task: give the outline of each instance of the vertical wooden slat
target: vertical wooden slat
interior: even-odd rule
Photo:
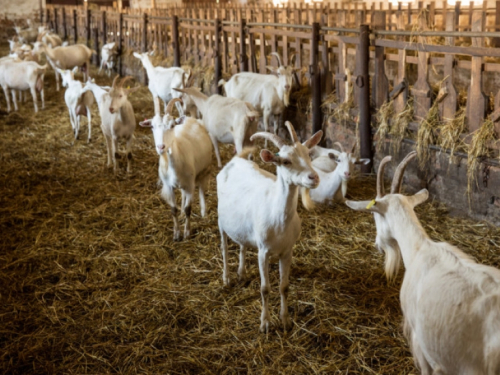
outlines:
[[[398,71],[396,79],[394,86],[401,84],[405,85],[402,91],[394,100],[394,109],[396,113],[402,112],[406,105],[408,98],[408,83],[406,75],[406,49],[398,49]],[[397,30],[405,30],[406,20],[403,11],[398,11],[397,16]],[[398,39],[404,42],[404,36],[399,36]]]
[[[375,47],[375,64],[373,82],[372,88],[373,96],[373,100],[376,108],[380,108],[388,98],[389,86],[387,77],[385,73],[385,52],[384,47]],[[385,30],[386,26],[386,17],[384,11],[378,11],[374,13],[374,17],[372,25],[373,29],[378,30]]]
[[[336,90],[339,102],[341,103],[346,101],[346,95],[345,82],[347,78],[346,76],[347,60],[347,48],[346,43],[339,39],[338,44],[338,67],[336,77]],[[337,22],[339,27],[346,27],[346,22],[347,12],[344,10],[339,10],[338,14],[338,18]]]
[[[415,117],[420,121],[425,118],[431,106],[431,88],[428,81],[429,61],[429,52],[418,51],[418,78],[413,88],[412,93],[414,97],[414,109]],[[427,22],[426,17],[421,16],[419,19],[419,31],[424,31],[427,27]],[[418,43],[422,44],[426,44],[427,38],[425,37],[418,37]]]
[[[485,116],[488,102],[487,96],[482,92],[482,85],[483,57],[472,56],[471,65],[471,82],[468,90],[467,111],[466,115],[468,120],[469,130],[471,133],[479,128]],[[472,31],[479,32],[484,30],[485,16],[482,11],[474,11],[472,19]],[[471,38],[473,47],[483,47],[484,39],[480,37],[474,37],[476,38]]]
[[[457,91],[453,84],[453,76],[455,61],[454,55],[450,54],[445,54],[444,59],[444,75],[447,79],[444,83],[448,94],[440,104],[440,113],[442,119],[454,119],[457,107]],[[455,14],[450,12],[447,15],[445,26],[447,31],[455,31]],[[446,45],[455,46],[455,38],[451,37],[447,37],[445,40]]]
[[[259,34],[260,48],[259,73],[264,74],[266,73],[266,67],[267,61],[266,63],[265,42],[265,36],[264,32]],[[265,22],[265,17],[264,10],[261,10],[261,12],[259,16],[259,22]]]

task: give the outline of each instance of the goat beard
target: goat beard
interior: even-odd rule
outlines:
[[[290,93],[289,91],[285,91],[284,94],[283,101],[286,108],[290,103]]]

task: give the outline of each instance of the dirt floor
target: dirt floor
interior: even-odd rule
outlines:
[[[46,108],[35,115],[30,98],[18,112],[0,116],[0,372],[12,374],[77,374],[136,373],[169,374],[202,373],[225,374],[243,373],[288,374],[322,373],[341,374],[417,374],[401,328],[401,315],[398,296],[402,273],[393,285],[388,285],[383,273],[383,257],[374,249],[375,228],[372,216],[352,211],[343,205],[318,208],[311,212],[298,209],[303,220],[301,238],[295,246],[289,300],[293,329],[285,334],[279,321],[278,266],[272,262],[270,305],[274,328],[266,335],[258,332],[261,307],[256,250],[248,253],[248,281],[223,288],[216,201],[215,168],[208,193],[208,217],[200,218],[197,200],[193,208],[193,236],[186,241],[174,243],[170,209],[159,197],[157,167],[158,159],[149,129],[136,128],[133,152],[133,172],[127,175],[123,158],[118,175],[106,168],[106,150],[96,107],[93,112],[92,143],[86,144],[87,128],[84,118],[80,139],[74,143],[63,91],[55,92],[54,77],[51,72],[46,79]],[[500,267],[500,230],[484,223],[450,217],[441,204],[430,202],[418,207],[417,212],[432,239],[450,241],[483,263]],[[130,96],[138,121],[151,116],[153,105],[147,87]],[[370,177],[351,182],[349,194],[353,199],[374,198],[375,179]],[[229,260],[232,279],[236,279],[238,247],[231,243]],[[98,83],[109,84],[111,80],[92,71]],[[231,157],[232,146],[223,148],[223,162]],[[5,111],[5,100],[0,96],[1,109]]]

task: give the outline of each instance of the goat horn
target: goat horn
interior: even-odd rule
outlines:
[[[112,84],[112,88],[115,88],[116,86],[117,80],[118,80],[120,76],[118,75],[116,76],[115,77]]]
[[[402,181],[403,175],[406,167],[409,162],[417,155],[417,151],[413,151],[408,154],[398,166],[394,174],[394,175],[391,187],[391,194],[395,194],[400,192]]]
[[[287,121],[286,120],[285,124],[288,129],[293,143],[300,142],[297,135],[295,130],[291,122]]]
[[[278,53],[276,52],[272,52],[271,55],[275,56],[277,58],[279,65],[279,67],[282,67],[282,64],[281,59]]]
[[[343,146],[340,142],[335,142],[334,145],[337,145],[342,153],[343,153],[345,152]]]
[[[380,163],[377,175],[377,198],[382,198],[385,196],[384,181],[384,174],[385,164],[386,164],[392,160],[392,157],[389,155],[384,157]]]
[[[125,76],[127,77],[123,78],[119,85],[119,87],[123,87],[124,85],[127,81],[132,79],[134,77],[130,76]]]
[[[173,107],[176,102],[178,102],[182,103],[182,100],[179,98],[174,98],[169,101],[169,102],[166,109],[166,113],[172,115],[172,113]]]
[[[357,142],[354,142],[351,152],[351,154],[354,154],[356,150],[357,146]]]
[[[285,142],[278,136],[274,134],[267,132],[257,132],[259,133],[254,133],[250,138],[251,142],[252,141],[256,138],[262,138],[270,140],[272,142],[280,149],[284,146],[285,146]]]
[[[294,66],[294,62],[295,58],[296,57],[298,53],[297,52],[293,52],[290,57],[289,60],[289,66],[293,66],[292,67]]]

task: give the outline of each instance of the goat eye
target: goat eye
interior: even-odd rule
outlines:
[[[292,162],[288,160],[284,160],[283,163],[283,165],[290,165],[291,163]]]
[[[337,159],[336,162],[339,163],[342,161],[339,159]]]

